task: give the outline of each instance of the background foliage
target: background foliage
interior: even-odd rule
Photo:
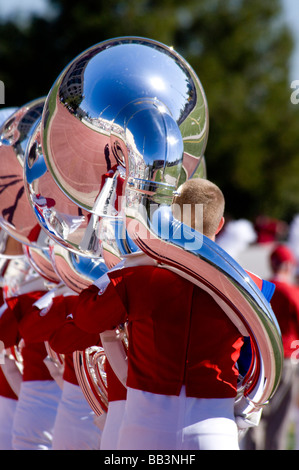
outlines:
[[[6,106],[20,106],[30,100],[47,94],[54,81],[71,59],[93,44],[112,37],[131,35],[148,37],[172,46],[188,60],[197,73],[204,87],[208,99],[210,115],[210,131],[206,154],[208,177],[221,186],[226,198],[228,212],[235,218],[245,217],[254,220],[257,215],[262,213],[289,221],[299,210],[299,150],[298,146],[299,110],[290,100],[291,90],[288,75],[289,61],[293,45],[290,33],[282,20],[280,0],[186,0],[109,0],[50,0],[56,14],[48,18],[33,17],[25,26],[11,21],[0,23],[0,79],[5,82]]]

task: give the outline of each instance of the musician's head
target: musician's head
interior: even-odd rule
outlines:
[[[206,179],[198,178],[188,180],[178,188],[178,190],[173,199],[172,210],[174,217],[189,226],[201,232],[206,236],[214,241],[216,234],[222,229],[224,222],[224,213],[225,201],[223,193],[217,185]]]

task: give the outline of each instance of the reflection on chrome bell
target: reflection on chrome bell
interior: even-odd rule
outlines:
[[[188,63],[170,47],[149,39],[127,37],[109,40],[95,45],[82,53],[67,66],[57,79],[47,97],[42,118],[42,144],[46,163],[57,184],[69,198],[81,207],[99,216],[118,215],[120,198],[123,194],[126,171],[132,176],[136,184],[136,178],[151,180],[155,186],[161,182],[174,189],[183,181],[193,176],[198,170],[203,174],[203,158],[208,132],[208,113],[205,95],[200,81]],[[163,161],[165,157],[175,165],[178,154],[183,156],[183,163],[179,165],[179,170],[164,172]],[[151,162],[151,175],[145,175],[144,160]],[[160,132],[167,135],[166,141],[160,138]],[[130,168],[126,168],[129,160],[133,163]]]
[[[46,165],[41,146],[40,127],[40,121],[31,136],[28,143],[25,157],[24,172],[24,184],[29,203],[40,225],[49,235],[51,239],[77,254],[82,254],[89,257],[95,257],[100,256],[99,223],[99,217],[82,209],[65,195],[57,185]]]
[[[44,104],[46,98],[39,98],[28,103],[16,110],[2,125],[0,129],[0,180],[1,186],[0,209],[0,225],[11,236],[26,245],[44,247],[44,237],[40,235],[41,229],[31,208],[24,190],[23,169],[27,144],[36,124],[41,117]]]

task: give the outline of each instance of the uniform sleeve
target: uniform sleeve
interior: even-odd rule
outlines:
[[[0,339],[3,343],[5,348],[8,348],[18,344],[21,339],[21,335],[20,335],[17,321],[13,311],[8,307],[3,313],[0,318]]]
[[[54,331],[58,329],[65,321],[67,315],[72,313],[72,311],[74,302],[78,296],[68,296],[66,297],[61,295],[54,298],[49,306],[41,310],[35,306],[24,316],[19,323],[19,328],[24,340],[31,343],[47,341]]]
[[[247,270],[246,271],[247,273],[255,283],[257,286],[261,291],[267,300],[269,302],[270,302],[275,290],[275,286],[276,285],[271,282],[261,278],[255,274]]]
[[[36,291],[6,299],[7,307],[0,319],[0,340],[3,341],[6,348],[17,345],[22,338],[25,340],[25,338],[22,334],[20,328],[20,322],[25,316],[31,312],[33,303],[45,293],[42,291]]]
[[[93,285],[81,292],[78,298],[77,306],[75,311],[74,320],[77,326],[84,331],[91,333],[100,333],[104,331],[116,328],[120,323],[124,323],[127,319],[127,312],[121,289],[115,286],[114,278],[101,294],[99,288]]]
[[[80,351],[84,350],[89,347],[97,345],[100,341],[99,334],[95,333],[87,333],[83,331],[77,327],[72,319],[67,319],[61,327],[55,331],[49,338],[49,343],[51,347],[56,353],[61,354],[70,354],[76,351]]]

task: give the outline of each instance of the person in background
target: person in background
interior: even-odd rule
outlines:
[[[3,371],[5,370],[7,374],[7,366],[9,362],[12,363],[14,362],[13,358],[10,358],[5,350],[1,351],[0,376],[0,450],[12,450],[12,433],[13,421],[18,399],[17,390],[14,390],[9,382],[8,378]],[[2,310],[0,307],[0,316],[5,308],[4,301],[1,288],[0,302],[2,303]]]
[[[13,420],[12,433],[12,446],[14,450],[50,450],[52,445],[52,435],[58,404],[61,394],[61,390],[51,376],[47,367],[44,362],[47,353],[44,342],[34,344],[29,342],[21,335],[19,327],[21,321],[30,311],[34,302],[45,294],[47,290],[43,279],[34,272],[28,262],[27,258],[24,256],[11,259],[3,276],[3,289],[5,301],[5,307],[0,318],[0,339],[7,348],[17,348],[20,353],[22,365],[22,379]],[[13,239],[20,251],[22,245],[17,241]]]
[[[230,254],[234,259],[238,259],[238,255],[243,252],[252,244],[256,241],[257,236],[252,223],[248,220],[244,219],[240,219],[236,220],[231,220],[225,224],[224,230],[216,237],[216,242],[219,246]]]
[[[272,243],[279,242],[284,239],[288,233],[288,225],[286,222],[264,215],[259,215],[255,221],[254,227],[257,234],[257,243],[262,244]]]
[[[270,280],[275,286],[275,290],[271,302],[272,307],[278,322],[281,330],[284,353],[284,362],[282,378],[275,394],[268,405],[264,408],[260,424],[257,429],[250,429],[244,439],[243,445],[245,449],[278,450],[285,450],[287,447],[288,432],[290,427],[291,413],[294,405],[294,398],[298,395],[297,386],[296,374],[298,370],[298,354],[295,349],[298,349],[299,329],[299,289],[294,280],[296,269],[296,260],[293,253],[287,245],[278,242],[273,249],[270,255],[270,263],[272,272],[272,276]]]
[[[116,450],[116,442],[126,397],[126,389],[116,377],[107,359],[105,364],[108,387],[108,410],[107,415],[96,418],[85,398],[76,376],[73,358],[73,351],[83,351],[91,346],[102,345],[98,333],[87,333],[76,326],[72,320],[78,297],[75,293],[71,294],[55,296],[44,308],[42,304],[49,301],[41,299],[37,301],[29,314],[24,317],[20,323],[20,330],[31,343],[39,341],[47,341],[54,352],[64,355],[63,390],[57,413],[53,434],[53,450]]]

